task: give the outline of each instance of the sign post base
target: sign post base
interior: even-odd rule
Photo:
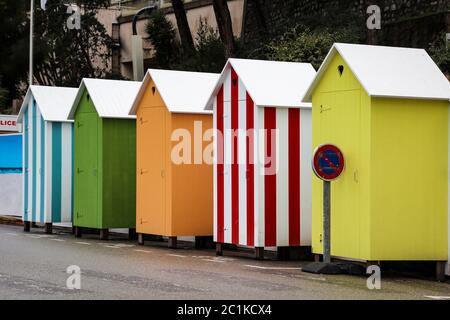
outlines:
[[[309,264],[303,268],[302,269],[303,272],[318,274],[327,274],[331,275],[342,274],[343,272],[339,265],[334,263],[316,262],[314,262]]]

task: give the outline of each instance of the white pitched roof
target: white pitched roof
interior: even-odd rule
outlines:
[[[424,49],[418,49],[350,44],[336,43],[331,49],[319,70],[316,77],[302,100],[310,103],[312,96],[312,92],[319,83],[329,64],[335,55],[339,53],[370,97],[378,97],[445,100],[450,100],[450,83]]]
[[[22,122],[22,118],[31,98],[34,97],[37,105],[45,121],[65,122],[69,121],[68,116],[77,92],[77,88],[43,86],[32,85],[28,89],[20,110],[18,117],[18,122]]]
[[[219,78],[220,74],[195,72],[177,71],[167,70],[149,69],[145,76],[138,94],[128,114],[136,114],[137,108],[152,78],[166,106],[170,112],[177,113],[211,113],[203,109],[214,86]]]
[[[316,73],[312,65],[308,63],[283,62],[241,59],[229,59],[222,72],[221,76],[212,93],[205,108],[211,110],[213,101],[225,79],[226,75],[230,68],[233,68],[243,83],[254,102],[257,106],[278,107],[312,107],[307,103],[302,103],[301,99],[314,78]]]
[[[69,116],[70,119],[74,119],[75,113],[85,89],[87,90],[98,114],[102,118],[111,118],[134,119],[136,116],[130,116],[128,113],[141,85],[141,82],[116,80],[92,79],[85,78],[82,81],[75,100],[74,101]]]

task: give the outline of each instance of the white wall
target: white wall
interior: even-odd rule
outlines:
[[[23,183],[23,179],[22,174],[0,174],[0,215],[7,215],[22,216],[23,207],[22,203],[23,199],[23,189],[22,187]]]

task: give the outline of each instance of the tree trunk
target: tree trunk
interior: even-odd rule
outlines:
[[[182,46],[184,54],[189,54],[195,50],[192,36],[188,22],[185,9],[184,7],[183,0],[171,0],[172,6],[176,17],[177,25],[179,32]]]
[[[233,33],[231,15],[227,4],[227,0],[213,0],[213,6],[221,39],[224,44],[226,52],[226,58],[234,57],[236,54],[236,46]]]
[[[448,12],[446,16],[446,26],[447,28],[446,33],[447,31],[446,40],[446,44],[447,48],[450,48],[450,40],[447,39],[449,33],[450,35],[450,12]],[[446,76],[449,81],[450,81],[450,70],[447,70],[445,73]]]
[[[246,0],[248,1],[248,5],[251,6],[252,13],[255,17],[256,22],[258,31],[258,33],[262,34],[263,36],[267,34],[268,30],[263,10],[261,7],[260,2],[257,0]]]
[[[367,28],[366,35],[366,44],[373,45],[377,45],[378,43],[379,30]],[[368,17],[368,16],[366,11],[369,6],[374,5],[378,5],[380,8],[378,0],[365,0],[363,8],[363,14],[367,19]]]

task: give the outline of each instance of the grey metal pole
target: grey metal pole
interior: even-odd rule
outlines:
[[[331,221],[330,211],[331,193],[331,181],[324,181],[323,184],[323,263],[331,263],[331,227],[330,229]]]
[[[30,40],[29,65],[29,85],[33,85],[33,51],[34,53],[33,47],[33,43],[34,23],[34,7],[35,1],[31,0],[30,13]]]

